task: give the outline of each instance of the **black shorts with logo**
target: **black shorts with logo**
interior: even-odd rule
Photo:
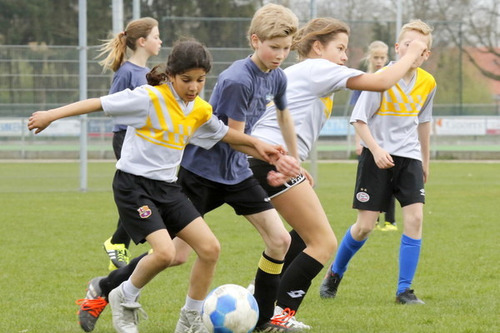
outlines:
[[[394,195],[402,207],[416,203],[425,203],[425,195],[422,162],[418,160],[404,157],[392,156],[395,166],[389,169],[380,169],[376,164],[372,154],[369,149],[364,148],[359,159],[353,203],[353,208],[364,210],[386,212],[389,206],[391,196]]]
[[[230,185],[215,182],[199,176],[180,166],[178,174],[178,182],[181,186],[183,191],[189,198],[202,216],[227,202],[235,211],[237,215],[249,215],[259,213],[273,208],[268,195],[253,176],[246,179],[238,184]]]
[[[200,214],[182,191],[180,186],[176,183],[170,183],[163,181],[154,180],[117,170],[114,177],[113,184],[114,197],[119,212],[120,220],[128,234],[136,244],[145,242],[145,237],[155,231],[162,229],[167,229],[172,238],[181,230],[195,219],[200,216]]]

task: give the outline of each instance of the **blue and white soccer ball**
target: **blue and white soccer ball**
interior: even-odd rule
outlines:
[[[202,319],[209,332],[218,333],[243,333],[252,332],[257,322],[259,314],[258,304],[252,294],[245,288],[241,286],[233,284],[226,284],[218,287],[211,291],[204,301],[202,312]]]

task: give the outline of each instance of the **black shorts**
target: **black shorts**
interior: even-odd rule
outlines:
[[[395,166],[389,169],[381,169],[377,167],[372,154],[369,149],[364,148],[360,157],[358,165],[353,203],[353,208],[364,210],[386,212],[390,203],[391,196],[394,195],[402,207],[416,203],[425,203],[425,195],[422,162],[418,160],[404,157],[392,156]]]
[[[168,231],[172,238],[181,230],[195,219],[200,216],[200,214],[182,191],[180,186],[176,183],[170,183],[150,179],[117,170],[114,177],[113,184],[114,197],[122,224],[129,235],[136,244],[145,242],[145,237],[155,231],[165,229]]]
[[[125,136],[127,131],[125,130],[121,130],[113,133],[112,144],[114,153],[117,160],[119,160],[121,156],[121,152]]]
[[[280,194],[301,183],[306,180],[305,176],[301,174],[291,179],[286,183],[280,186],[275,187],[268,184],[267,180],[267,176],[270,171],[276,171],[275,167],[264,161],[254,158],[249,158],[249,164],[254,176],[259,182],[262,187],[266,191],[270,198],[272,198]]]
[[[183,190],[198,210],[202,216],[225,203],[229,204],[235,211],[237,215],[249,215],[259,213],[273,208],[269,198],[264,190],[253,176],[235,185],[229,185],[211,181],[195,174],[181,167],[178,174],[178,182],[181,186]]]

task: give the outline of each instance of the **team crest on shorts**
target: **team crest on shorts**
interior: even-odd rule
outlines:
[[[356,195],[356,199],[361,202],[368,202],[370,199],[370,197],[368,193],[364,192],[358,192]]]
[[[139,216],[144,219],[145,218],[149,218],[147,217],[151,216],[152,212],[148,205],[145,205],[136,210],[139,212]]]

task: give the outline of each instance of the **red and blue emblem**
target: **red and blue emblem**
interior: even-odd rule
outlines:
[[[145,205],[136,210],[139,212],[139,216],[144,219],[145,218],[149,218],[147,217],[151,216],[152,212],[148,205]]]

